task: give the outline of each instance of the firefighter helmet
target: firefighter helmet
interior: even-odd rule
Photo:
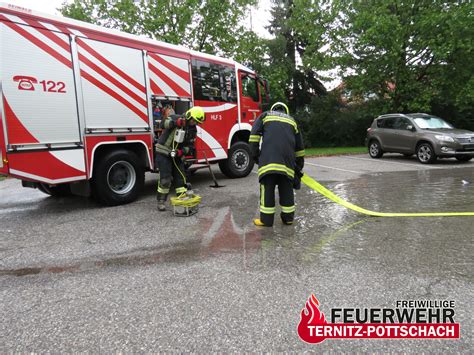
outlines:
[[[273,104],[270,110],[273,111],[275,107],[280,106],[281,106],[286,110],[286,114],[289,115],[289,109],[287,105],[281,102],[275,102],[277,103]]]
[[[200,124],[204,122],[205,120],[205,113],[202,107],[198,106],[197,106],[190,108],[186,113],[186,119],[188,120],[193,119],[198,123]]]

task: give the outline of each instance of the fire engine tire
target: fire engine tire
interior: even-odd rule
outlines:
[[[254,162],[251,156],[251,152],[248,143],[244,142],[235,142],[229,150],[228,158],[219,162],[219,168],[223,174],[230,178],[238,178],[245,177],[250,174],[254,166]]]
[[[121,150],[111,151],[107,153],[95,164],[92,182],[92,193],[94,198],[99,202],[105,205],[112,206],[124,204],[132,202],[136,200],[143,188],[145,176],[144,166],[140,164],[140,160],[134,152],[122,149]]]
[[[61,184],[53,186],[47,184],[41,183],[39,184],[38,185],[38,189],[42,192],[51,196],[56,197],[63,197],[70,196],[72,195],[69,184]]]

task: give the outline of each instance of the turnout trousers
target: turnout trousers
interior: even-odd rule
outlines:
[[[275,207],[275,187],[278,186],[279,196],[279,201],[281,208],[281,218],[284,224],[292,224],[293,222],[295,210],[294,199],[293,183],[287,176],[280,174],[267,174],[260,181],[260,219],[266,226],[272,226],[274,221]]]
[[[159,175],[157,191],[157,199],[165,202],[170,191],[171,184],[174,183],[176,194],[179,195],[187,191],[185,177],[185,173],[184,164],[181,158],[172,158],[168,156],[161,154],[156,154],[156,164],[159,170]]]

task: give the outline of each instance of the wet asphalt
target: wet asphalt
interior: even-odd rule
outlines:
[[[350,352],[471,353],[473,346],[473,255],[474,217],[378,218],[363,216],[337,205],[305,187],[296,193],[297,217],[294,226],[283,226],[277,218],[274,228],[257,228],[250,222],[257,216],[259,191],[255,172],[245,179],[227,180],[215,169],[223,188],[213,189],[208,171],[198,171],[192,180],[195,191],[204,197],[199,213],[189,218],[174,217],[170,211],[157,213],[155,203],[155,175],[147,175],[146,189],[137,203],[105,209],[87,198],[51,198],[36,190],[24,189],[18,180],[8,179],[0,182],[0,295],[1,299],[0,352],[93,352],[220,351],[327,351]],[[308,158],[305,171],[340,196],[367,209],[385,212],[431,212],[474,211],[474,162],[460,163],[450,158],[429,166],[421,165],[413,159],[391,154],[375,161],[364,154],[334,157]],[[315,294],[327,316],[332,307],[382,308],[394,307],[396,300],[419,299],[449,299],[456,301],[455,320],[461,324],[461,340],[330,340],[311,346],[299,340],[296,330],[305,301],[311,293]]]

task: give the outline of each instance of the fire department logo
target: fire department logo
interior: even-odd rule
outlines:
[[[394,308],[330,308],[330,320],[328,321],[325,315],[320,309],[320,304],[315,295],[311,294],[301,312],[300,321],[297,328],[299,337],[307,343],[316,344],[328,339],[341,339],[345,338],[358,339],[366,338],[383,339],[456,339],[460,338],[460,325],[454,321],[455,311],[455,302],[451,300],[396,300]]]
[[[316,297],[312,293],[306,303],[305,308],[302,309],[301,314],[301,318],[300,322],[298,326],[298,333],[301,339],[309,343],[317,343],[321,342],[325,340],[325,338],[320,336],[313,336],[311,330],[314,329],[313,327],[317,325],[327,324],[324,313],[319,311],[319,303]]]

